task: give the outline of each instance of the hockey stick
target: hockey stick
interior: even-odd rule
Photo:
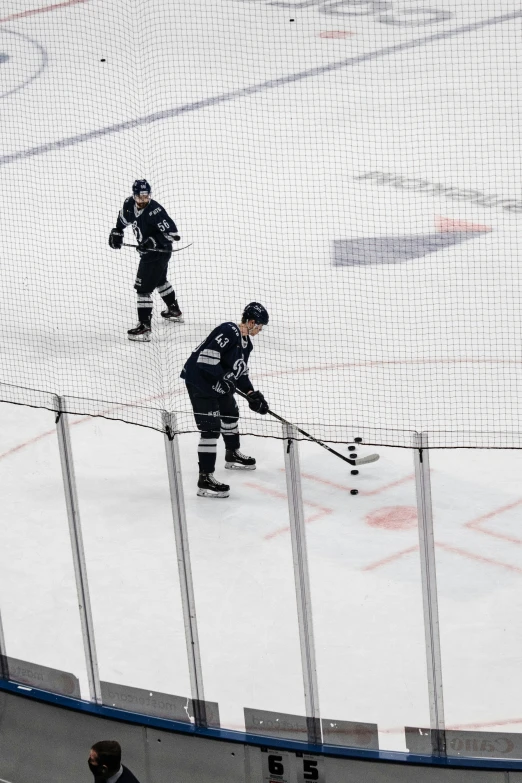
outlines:
[[[170,253],[179,252],[193,245],[193,243],[191,243],[182,247],[170,250],[151,248],[145,250],[141,252],[149,252]],[[122,243],[122,246],[137,249],[140,246],[127,243]]]
[[[380,458],[378,454],[371,454],[367,456],[358,458],[350,458],[346,457],[323,442],[317,439],[313,436],[290,422],[269,409],[268,412],[270,415],[286,425],[293,426],[300,433],[310,440],[321,446],[331,453],[337,456],[344,461],[354,466],[371,463],[376,461]],[[248,395],[236,388],[235,392],[248,401]]]

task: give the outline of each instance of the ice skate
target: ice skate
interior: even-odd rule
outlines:
[[[197,495],[201,497],[209,497],[224,498],[228,497],[230,488],[229,485],[218,482],[214,477],[213,473],[200,473],[199,475]]]
[[[150,325],[140,323],[134,328],[127,331],[128,339],[134,341],[148,342],[151,341],[151,329]]]
[[[172,321],[182,323],[184,320],[180,309],[176,300],[174,304],[169,307],[165,310],[161,312],[161,316],[166,319]]]
[[[225,468],[232,470],[256,470],[256,460],[252,457],[244,455],[237,449],[235,450],[227,450],[225,456]]]

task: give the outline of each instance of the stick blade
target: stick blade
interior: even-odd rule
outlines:
[[[378,454],[371,454],[366,456],[353,459],[353,465],[359,465],[366,464],[375,462],[381,458]]]

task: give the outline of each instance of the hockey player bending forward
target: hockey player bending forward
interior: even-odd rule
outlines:
[[[241,453],[238,425],[239,412],[234,396],[236,387],[247,395],[250,409],[264,415],[270,408],[260,391],[255,391],[248,374],[248,360],[253,347],[251,338],[259,333],[269,320],[267,311],[260,303],[252,302],[245,307],[240,325],[230,322],[223,323],[214,329],[197,349],[191,354],[180,375],[185,381],[192,405],[197,426],[201,434],[198,449],[199,469],[198,496],[209,497],[229,497],[230,486],[217,481],[214,477],[219,435],[223,436],[226,451],[225,464],[226,469],[255,470],[256,460]]]
[[[136,180],[132,187],[133,195],[125,200],[117,219],[116,226],[110,231],[109,244],[112,249],[121,249],[123,243],[124,229],[131,224],[137,242],[140,260],[134,287],[137,293],[138,326],[128,331],[129,340],[147,342],[151,340],[151,321],[153,305],[152,297],[153,291],[157,289],[167,308],[161,312],[162,317],[174,321],[182,321],[182,314],[176,299],[175,293],[167,278],[168,265],[172,251],[172,242],[180,240],[175,223],[160,204],[151,198],[151,188],[147,180]]]

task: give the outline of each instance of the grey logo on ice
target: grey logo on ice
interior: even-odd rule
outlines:
[[[357,181],[368,181],[378,185],[387,185],[397,189],[408,190],[421,193],[423,195],[432,195],[436,197],[443,197],[456,201],[470,202],[480,206],[501,208],[512,214],[522,214],[522,201],[485,193],[474,189],[463,189],[439,183],[434,183],[422,178],[408,177],[388,172],[378,171],[372,171],[353,177]]]
[[[427,7],[424,3],[400,10],[389,0],[338,0],[331,2],[323,0],[256,0],[271,6],[293,9],[299,9],[317,6],[317,10],[322,14],[346,17],[372,17],[380,23],[402,27],[419,27],[444,22],[452,18],[452,13],[444,9]],[[253,0],[243,0],[243,2],[250,2]]]
[[[447,248],[485,235],[483,231],[470,230],[433,233],[420,235],[365,237],[353,239],[335,240],[333,244],[333,255],[332,262],[334,266],[354,266],[373,265],[389,263],[399,263],[422,257]]]

